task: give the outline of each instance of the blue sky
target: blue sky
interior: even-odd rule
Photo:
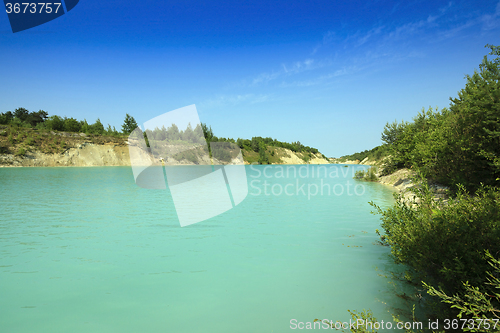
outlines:
[[[42,109],[52,114],[94,121],[99,117],[103,123],[120,128],[126,113],[132,114],[140,124],[165,112],[195,103],[201,120],[212,126],[216,135],[226,137],[270,136],[283,141],[297,141],[317,148],[326,155],[336,157],[372,148],[381,143],[380,134],[387,120],[410,120],[424,107],[448,107],[449,101],[465,84],[464,75],[473,73],[486,53],[485,44],[500,45],[500,1],[272,1],[114,1],[81,0],[73,10],[55,20],[34,28],[13,34],[6,14],[0,16],[0,113],[23,106],[33,112]]]

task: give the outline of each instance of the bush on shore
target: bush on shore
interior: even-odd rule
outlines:
[[[366,170],[359,170],[355,172],[354,179],[368,181],[377,181],[378,179],[377,174],[376,176],[377,170],[377,168],[375,167],[370,167],[370,168],[365,171]]]
[[[495,284],[491,284],[491,263],[499,263],[488,254],[500,256],[500,190],[496,188],[480,186],[475,195],[471,196],[461,185],[455,198],[449,199],[447,203],[441,200],[436,200],[426,181],[422,181],[418,187],[410,189],[420,200],[418,204],[404,200],[402,194],[396,194],[396,202],[393,207],[384,210],[372,202],[370,203],[381,216],[384,233],[380,234],[383,244],[391,246],[391,253],[396,263],[406,264],[411,270],[411,278],[417,285],[422,281],[432,295],[441,297],[446,303],[454,302],[452,307],[445,309],[447,315],[458,315],[468,318],[480,318],[488,312],[500,314],[500,298],[494,289],[499,288],[498,279]],[[497,295],[486,299],[491,303],[480,311],[476,311],[484,303],[478,295]],[[469,306],[471,301],[478,303],[472,310],[463,310]],[[497,310],[483,310],[487,308]],[[450,297],[445,295],[455,295]]]
[[[391,247],[391,254],[395,261],[409,267],[408,279],[417,285],[422,285],[438,304],[442,305],[440,314],[433,313],[442,320],[457,318],[468,320],[467,325],[452,327],[449,331],[500,332],[500,323],[495,326],[491,319],[500,319],[500,120],[500,47],[487,45],[495,59],[489,59],[485,56],[477,71],[472,76],[466,76],[467,82],[456,98],[451,98],[450,108],[422,110],[411,122],[387,123],[382,134],[382,139],[388,147],[390,157],[386,161],[385,170],[392,171],[402,167],[411,168],[421,174],[418,186],[410,189],[419,200],[408,201],[400,194],[396,195],[396,203],[389,209],[382,209],[374,203],[370,203],[381,216],[383,233],[379,233],[382,243]],[[452,187],[455,196],[446,202],[436,199],[428,185],[428,181],[434,181]],[[480,319],[489,319],[491,326],[477,324]],[[471,327],[471,319],[476,324]]]

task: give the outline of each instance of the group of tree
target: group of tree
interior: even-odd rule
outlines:
[[[387,144],[382,144],[384,145],[377,146],[369,150],[365,150],[361,152],[358,152],[353,154],[341,156],[339,159],[342,161],[351,160],[357,160],[361,161],[365,159],[365,158],[369,158],[371,160],[381,160],[382,158],[387,156],[389,152],[389,148]]]
[[[241,149],[258,152],[262,149],[260,148],[270,146],[284,148],[288,149],[294,152],[307,152],[315,154],[319,152],[318,149],[307,146],[302,145],[299,141],[290,143],[284,142],[279,141],[270,137],[263,138],[261,137],[252,137],[252,140],[238,138],[236,142]]]
[[[38,124],[44,123],[47,119],[48,113],[42,110],[35,112],[30,112],[24,108],[17,108],[14,112],[8,111],[4,113],[0,113],[0,124],[8,124],[13,121],[17,121],[21,123],[29,124],[30,126],[34,127]]]
[[[235,140],[231,138],[218,137],[214,135],[212,128],[207,126],[206,124],[202,124],[203,132],[207,143],[214,142],[225,142],[235,144],[242,150],[257,152],[259,155],[258,164],[268,164],[269,162],[268,147],[286,148],[294,152],[315,154],[319,152],[318,149],[303,145],[299,141],[290,143],[279,141],[270,137],[263,138],[261,137],[253,137],[250,139],[245,139],[239,138]]]
[[[136,120],[127,113],[122,127],[122,133],[118,132],[115,128],[108,125],[106,129],[99,118],[93,123],[89,124],[86,119],[80,120],[70,117],[63,117],[56,115],[49,116],[47,111],[41,110],[31,112],[25,108],[19,107],[14,112],[8,111],[0,114],[0,124],[31,128],[42,129],[57,131],[73,132],[100,135],[111,135],[118,136],[124,134],[130,134],[137,126]]]
[[[372,203],[381,216],[384,232],[381,236],[383,243],[391,246],[391,252],[396,262],[407,265],[414,282],[424,286],[430,295],[436,296],[445,306],[440,319],[448,318],[452,315],[469,320],[490,319],[489,326],[483,325],[478,330],[478,324],[461,326],[457,331],[466,331],[489,332],[500,331],[500,324],[494,329],[492,320],[500,317],[500,202],[500,47],[487,45],[491,50],[492,60],[485,56],[477,71],[472,76],[466,76],[466,85],[451,102],[449,108],[423,110],[410,122],[388,123],[383,130],[382,139],[387,147],[390,157],[386,163],[386,170],[394,171],[399,168],[411,168],[419,174],[419,185],[411,190],[420,198],[420,202],[410,202],[399,195],[394,206],[385,210]],[[429,185],[436,182],[449,186],[452,190],[448,202],[436,200]]]
[[[189,122],[185,130],[179,130],[179,128],[176,124],[172,124],[167,129],[164,125],[160,128],[157,127],[153,130],[148,129],[145,132],[150,143],[153,141],[162,142],[168,142],[181,141],[191,143],[201,143],[205,142],[205,139],[202,127],[199,123],[194,130]]]
[[[382,134],[382,139],[389,147],[392,158],[387,168],[394,169],[405,167],[418,169],[425,177],[455,188],[457,184],[462,184],[468,189],[473,190],[477,189],[480,183],[497,186],[500,172],[500,47],[490,46],[491,50],[490,55],[497,55],[495,59],[490,60],[485,56],[477,71],[471,76],[466,77],[467,81],[466,86],[458,94],[458,98],[451,98],[450,106],[441,110],[433,109],[423,110],[410,122],[394,122],[386,125]]]

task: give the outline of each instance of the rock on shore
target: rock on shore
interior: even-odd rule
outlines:
[[[409,191],[409,189],[414,187],[417,185],[411,180],[416,175],[415,171],[405,168],[398,170],[391,174],[386,176],[380,176],[378,181],[382,184],[392,186],[400,192],[402,193],[405,200],[419,202],[419,198],[415,196],[413,192]],[[449,188],[445,186],[437,184],[430,184],[430,189],[433,193],[436,200],[440,199],[447,200],[447,193]]]

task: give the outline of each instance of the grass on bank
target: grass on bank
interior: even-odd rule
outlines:
[[[0,154],[13,154],[17,156],[22,156],[28,152],[39,151],[43,153],[54,154],[61,154],[69,148],[72,148],[84,143],[124,145],[128,135],[115,136],[90,134],[53,131],[46,129],[40,129],[7,125],[0,125]]]

